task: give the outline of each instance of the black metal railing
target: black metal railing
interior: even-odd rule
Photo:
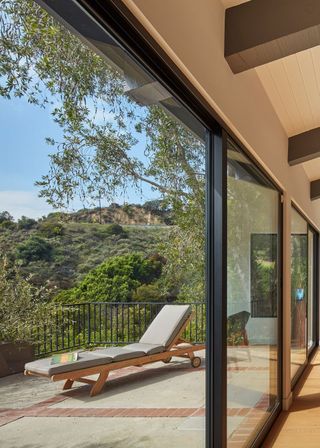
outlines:
[[[134,302],[126,303],[95,302],[87,303],[60,305],[56,307],[54,323],[38,328],[34,337],[37,357],[41,357],[56,352],[73,350],[83,347],[88,348],[93,346],[122,345],[137,342],[155,317],[166,303],[153,302]],[[201,343],[205,341],[206,323],[206,307],[204,302],[187,303],[192,306],[193,318],[186,328],[184,337],[195,343]]]
[[[264,300],[252,298],[251,301],[251,317],[255,318],[268,317],[268,318],[277,317],[277,295],[275,294],[269,298],[265,298]]]

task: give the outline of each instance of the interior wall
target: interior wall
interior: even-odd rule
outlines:
[[[254,183],[228,177],[228,191],[232,191],[232,196],[236,196],[235,205],[228,201],[228,217],[229,225],[227,250],[228,256],[228,278],[227,288],[228,292],[227,311],[228,316],[245,310],[251,313],[251,238],[253,234],[278,234],[278,195],[276,191]],[[259,344],[277,344],[277,318],[269,317],[255,317],[251,316],[246,327],[250,345]],[[235,220],[239,226],[233,225]]]
[[[309,180],[302,166],[289,167],[287,160],[287,152],[288,138],[254,70],[234,75],[228,65],[224,57],[224,7],[219,0],[122,0],[140,21],[206,98],[246,146],[259,160],[280,185],[288,193],[287,197],[294,200],[316,227],[320,227],[320,201],[310,202]]]

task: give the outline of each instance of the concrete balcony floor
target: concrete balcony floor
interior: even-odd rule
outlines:
[[[90,398],[88,386],[77,384],[71,391],[61,392],[62,383],[53,383],[47,380],[34,377],[25,377],[21,374],[0,379],[0,440],[5,442],[5,448],[55,448],[61,446],[68,448],[128,448],[132,447],[147,448],[169,447],[182,448],[204,448],[205,384],[205,351],[197,353],[203,360],[201,369],[192,369],[189,360],[174,359],[170,364],[156,363],[142,368],[132,367],[113,372],[100,395]],[[237,448],[245,445],[248,438],[268,415],[269,401],[267,394],[274,383],[273,373],[276,362],[276,355],[273,347],[264,346],[228,347],[228,447]]]
[[[62,394],[61,390],[63,382],[53,383],[47,380],[34,377],[25,377],[21,374],[15,375],[0,379],[0,446],[7,448],[55,448],[59,447],[70,448],[161,448],[165,447],[204,448],[205,383],[205,367],[204,352],[198,352],[203,359],[202,366],[198,369],[191,368],[189,360],[173,359],[170,364],[157,363],[140,368],[132,367],[112,372],[101,394],[91,399],[88,386],[77,383],[75,388]]]

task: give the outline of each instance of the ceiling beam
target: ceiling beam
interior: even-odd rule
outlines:
[[[312,181],[310,184],[310,199],[313,200],[320,199],[320,179],[318,180]]]
[[[234,73],[238,73],[301,51],[316,46],[320,44],[320,0],[252,0],[227,9],[225,13],[225,57]]]
[[[291,166],[311,160],[315,158],[320,157],[320,128],[316,128],[294,136],[289,138],[288,151],[288,162]]]

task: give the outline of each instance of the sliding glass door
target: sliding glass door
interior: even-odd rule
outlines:
[[[307,307],[308,325],[307,335],[308,345],[308,353],[310,353],[314,347],[316,343],[316,278],[317,256],[317,234],[313,229],[309,228],[308,233],[308,303]]]
[[[24,2],[24,15],[20,14],[19,2],[9,2],[2,17],[8,36],[8,53],[24,74],[23,83],[31,89],[13,90],[12,96],[19,98],[25,94],[30,104],[29,115],[38,104],[46,117],[48,130],[55,123],[56,128],[46,141],[50,146],[46,168],[39,174],[42,196],[59,211],[31,226],[36,238],[47,237],[51,242],[42,241],[52,250],[52,265],[38,262],[43,272],[50,269],[51,276],[42,286],[52,286],[50,294],[65,320],[57,324],[55,329],[45,325],[43,338],[35,346],[45,346],[38,356],[51,356],[53,352],[61,350],[116,346],[119,353],[106,352],[106,360],[126,361],[126,366],[115,365],[115,376],[111,372],[106,388],[89,403],[94,412],[113,409],[116,419],[101,419],[98,431],[87,430],[81,446],[146,447],[204,448],[206,439],[205,418],[207,405],[206,380],[209,355],[206,346],[208,300],[207,295],[206,230],[207,203],[213,202],[206,196],[208,137],[210,131],[162,79],[160,69],[155,74],[120,38],[112,27],[105,29],[97,13],[93,16],[80,5],[89,7],[88,2],[44,0],[45,9],[32,2]],[[63,446],[67,436],[53,418],[46,429],[40,428],[32,434],[38,447],[37,436],[48,437],[55,435],[56,445]],[[68,405],[77,408],[88,399],[88,389],[77,389],[77,400]],[[77,434],[84,426],[80,418],[71,422]],[[40,232],[40,223],[44,228],[63,229],[58,233]],[[15,53],[20,45],[27,49],[28,58]],[[107,19],[113,2],[99,2],[105,4]],[[132,343],[147,342],[136,348]],[[8,76],[8,89],[14,84]],[[41,126],[34,127],[35,138]],[[59,288],[53,281],[60,279]],[[31,184],[38,179],[28,178]],[[132,361],[139,356],[141,362]]]
[[[302,215],[298,212],[296,208],[292,206],[291,221],[291,379],[294,384],[307,363],[308,355],[312,350],[316,343],[316,290],[317,254],[317,234]]]
[[[308,286],[308,224],[304,218],[292,206],[291,228],[291,379],[295,377],[307,362],[307,308]]]
[[[228,144],[227,188],[227,233],[228,239],[227,262],[227,426],[228,446],[248,446],[261,430],[279,404],[279,338],[280,282],[279,278],[280,234],[280,194],[274,186],[229,139]]]

